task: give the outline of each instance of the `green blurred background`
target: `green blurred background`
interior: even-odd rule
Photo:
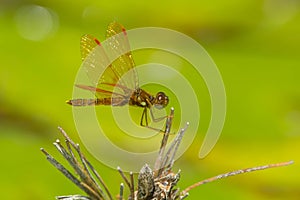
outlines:
[[[51,154],[58,155],[51,143],[57,138],[61,138],[56,128],[60,124],[75,140],[79,141],[73,120],[72,109],[64,103],[72,96],[73,83],[80,64],[79,40],[82,35],[88,33],[96,35],[102,40],[107,25],[116,19],[128,29],[139,27],[154,26],[165,27],[179,31],[195,39],[206,49],[218,66],[223,78],[227,94],[227,116],[223,132],[213,151],[203,160],[198,160],[198,151],[209,121],[209,101],[204,109],[208,114],[203,114],[204,125],[200,125],[200,131],[189,150],[176,162],[175,170],[182,168],[182,177],[178,187],[182,189],[195,182],[218,174],[237,169],[294,159],[295,165],[233,177],[205,185],[191,191],[189,199],[300,199],[299,149],[300,139],[300,2],[296,0],[262,0],[226,1],[214,0],[206,2],[198,1],[153,1],[146,3],[135,1],[35,1],[1,0],[0,5],[0,54],[1,58],[0,71],[0,145],[1,149],[0,166],[1,175],[0,184],[2,199],[52,199],[58,195],[82,193],[74,185],[49,164],[38,149],[44,146]],[[92,162],[112,189],[112,194],[117,194],[120,178],[116,171],[107,167],[90,157]]]

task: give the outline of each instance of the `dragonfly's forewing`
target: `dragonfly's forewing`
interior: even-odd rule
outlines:
[[[137,73],[135,69],[135,65],[133,60],[127,35],[125,28],[119,23],[113,22],[108,27],[106,32],[106,36],[108,43],[106,47],[112,58],[115,58],[112,64],[109,68],[116,73],[119,78],[119,83],[124,86],[128,88],[133,90],[139,88],[138,81],[138,77]],[[126,76],[122,75],[126,74]]]
[[[104,49],[96,38],[90,35],[84,35],[81,39],[81,55],[83,63],[82,65],[86,71],[89,78],[92,84],[92,86],[86,87],[87,88],[80,86],[80,89],[81,88],[95,91],[98,98],[102,98],[109,97],[112,95],[111,91],[106,91],[106,88],[98,88],[100,91],[96,91],[96,87],[98,87],[98,85],[103,78],[99,78],[104,76],[109,77],[111,82],[117,82],[118,80],[116,76],[115,77],[113,73],[104,75],[104,73],[107,67],[110,63]],[[103,90],[103,92],[99,92],[102,90]]]
[[[123,97],[128,99],[132,93],[132,91],[138,87],[138,81],[137,74],[134,68],[134,63],[132,57],[128,40],[124,27],[115,22],[110,24],[107,30],[105,46],[104,48],[97,39],[90,35],[84,35],[81,40],[81,53],[84,67],[92,83],[92,87],[89,87],[89,90],[95,90],[97,98],[108,98],[106,97],[118,98]],[[116,58],[112,63],[112,59],[115,57]]]

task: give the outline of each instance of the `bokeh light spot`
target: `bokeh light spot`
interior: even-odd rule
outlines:
[[[54,12],[47,8],[36,5],[27,5],[19,8],[16,12],[15,17],[15,21],[18,33],[24,38],[28,40],[36,41],[40,41],[44,39],[55,32],[57,30],[58,24],[58,18],[56,14]]]

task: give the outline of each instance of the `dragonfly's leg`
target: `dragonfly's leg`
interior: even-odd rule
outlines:
[[[167,133],[165,132],[170,132],[171,127],[174,115],[174,109],[172,106],[170,114],[162,117],[155,118],[153,111],[153,107],[151,107],[150,110],[151,118],[154,122],[158,122],[162,120],[166,119],[166,121],[165,130],[159,130],[162,132]]]
[[[158,122],[165,119],[171,117],[168,115],[156,118],[154,115],[153,111],[153,107],[151,107],[150,110],[151,118],[154,122]]]
[[[167,115],[168,116],[165,116],[157,118],[154,116],[153,111],[154,106],[153,105],[147,98],[146,100],[147,102],[150,106],[149,105],[150,109],[151,118],[154,122],[158,122],[165,119],[171,117]]]
[[[162,132],[166,132],[164,131],[163,130],[148,126],[148,121],[147,117],[148,119],[147,112],[147,107],[145,107],[143,111],[140,123],[141,126],[151,129],[157,131]],[[147,124],[143,124],[144,119],[145,117],[145,123]]]
[[[146,127],[150,129],[164,133],[169,133],[171,128],[172,122],[172,120],[174,116],[174,108],[171,108],[171,110],[170,115],[164,116],[165,117],[155,118],[154,116],[151,109],[150,110],[151,116],[154,122],[156,122],[160,121],[164,119],[166,119],[166,123],[165,128],[164,130],[148,126],[147,112],[147,108],[144,108],[140,124],[141,126]],[[144,118],[145,116],[145,119],[146,125],[143,124]]]
[[[141,126],[149,127],[148,126],[147,111],[147,110],[146,106],[143,111],[140,123]],[[145,119],[146,125],[143,124],[144,118],[145,116]]]

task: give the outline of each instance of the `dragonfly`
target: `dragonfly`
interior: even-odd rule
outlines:
[[[153,95],[144,90],[139,87],[138,75],[136,70],[136,66],[132,57],[128,38],[126,30],[120,23],[112,22],[108,27],[106,31],[106,38],[105,47],[101,44],[99,40],[91,35],[87,34],[82,36],[80,44],[81,48],[81,55],[84,68],[88,76],[91,81],[92,85],[87,85],[75,84],[76,87],[94,92],[96,98],[88,99],[75,99],[69,100],[65,103],[75,106],[96,106],[100,105],[113,106],[122,106],[126,105],[135,106],[143,108],[140,124],[142,126],[152,128],[148,126],[148,110],[150,110],[151,118],[154,122],[162,120],[169,116],[165,116],[156,118],[153,112],[153,108],[162,109],[168,105],[169,99],[167,95],[163,92],[159,92],[155,95]],[[111,63],[110,60],[114,60]]]

